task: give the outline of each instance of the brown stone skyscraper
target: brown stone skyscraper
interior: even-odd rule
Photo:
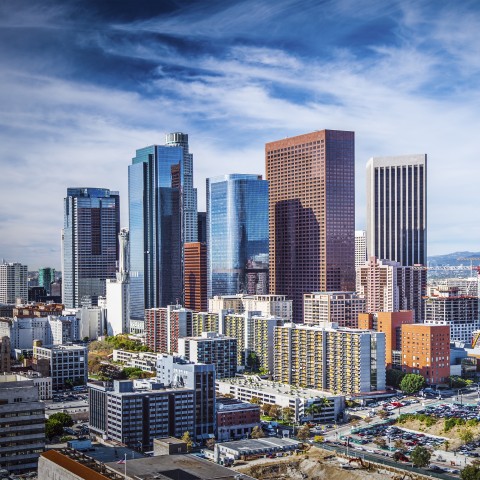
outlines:
[[[276,141],[266,144],[266,176],[269,181],[270,261],[270,293],[288,295],[293,301],[293,319],[297,322],[303,321],[303,293],[327,291],[353,291],[355,286],[355,195],[354,172],[354,132],[324,130]]]

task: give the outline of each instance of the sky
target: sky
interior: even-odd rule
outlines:
[[[0,0],[0,258],[25,263],[31,268],[61,265],[60,234],[63,223],[63,201],[67,187],[101,187],[120,191],[122,226],[128,226],[127,171],[135,150],[153,144],[163,144],[166,132],[187,132],[194,159],[194,181],[198,191],[199,210],[205,209],[205,178],[226,173],[265,173],[264,143],[324,128],[355,131],[356,153],[356,228],[365,229],[365,166],[369,157],[421,153],[428,154],[428,255],[479,249],[480,227],[478,220],[478,189],[480,173],[480,6],[477,1],[365,0],[217,0],[178,1],[128,0],[57,0]]]

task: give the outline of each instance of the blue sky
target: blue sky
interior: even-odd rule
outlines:
[[[477,1],[366,1],[362,0],[312,1],[153,1],[149,0],[59,1],[0,0],[0,173],[0,258],[27,263],[31,269],[46,265],[60,267],[60,231],[63,221],[63,200],[68,186],[102,187],[120,190],[122,201],[122,225],[127,226],[127,168],[137,148],[162,142],[167,131],[182,131],[189,134],[201,209],[205,206],[205,178],[224,173],[264,173],[264,142],[325,128],[356,131],[357,229],[365,228],[365,164],[370,156],[428,153],[428,254],[479,249],[478,198],[480,109],[480,9]]]

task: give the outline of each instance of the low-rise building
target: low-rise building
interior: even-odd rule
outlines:
[[[217,397],[216,402],[217,413],[216,414],[216,438],[218,442],[234,440],[248,437],[251,433],[254,427],[260,425],[260,405],[248,402],[244,402],[236,399],[223,397]]]
[[[21,379],[29,380],[33,381],[34,386],[36,386],[38,390],[40,400],[52,400],[52,378],[43,376],[38,372],[30,370],[17,374],[17,377],[21,377]]]
[[[138,368],[142,370],[153,374],[156,370],[156,363],[158,354],[149,352],[132,352],[124,350],[113,349],[112,359],[113,361],[123,363],[127,367]]]

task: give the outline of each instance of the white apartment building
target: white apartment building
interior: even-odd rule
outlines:
[[[0,265],[0,303],[9,304],[16,304],[19,299],[21,303],[28,301],[28,267],[19,263],[7,263],[4,261]]]

